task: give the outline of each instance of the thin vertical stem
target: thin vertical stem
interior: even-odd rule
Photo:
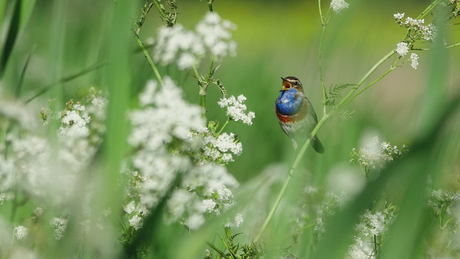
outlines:
[[[433,2],[416,18],[418,19],[422,19],[424,17],[429,13],[430,13],[432,9],[442,1],[443,0],[437,0]]]
[[[157,8],[163,18],[166,18],[166,16],[164,12],[163,11],[163,10],[158,3],[157,0],[153,0],[153,1]]]
[[[279,205],[286,191],[290,181],[294,172],[298,166],[302,158],[311,142],[309,137],[304,144],[295,158],[293,163],[288,173],[288,175],[283,186],[278,195],[276,200],[262,226],[261,229],[255,239],[255,243],[259,241],[263,233],[271,220]],[[325,114],[312,131],[311,136],[314,137],[318,131],[328,119],[330,115]]]
[[[213,12],[213,4],[214,0],[208,0],[208,7],[210,12]]]
[[[195,66],[194,66],[192,67],[195,74],[195,76],[198,82],[198,84],[200,88],[199,95],[200,93],[200,104],[202,111],[202,117],[206,120],[206,97],[208,83],[203,83],[201,77],[198,72]]]
[[[320,79],[323,95],[323,114],[326,114],[326,102],[327,98],[326,91],[324,84],[322,66],[322,53],[323,41],[326,27],[327,26],[323,24],[323,26],[321,36],[319,49],[318,60],[319,69]]]
[[[158,80],[163,87],[163,81],[159,72],[154,63],[139,37],[140,36],[136,33],[134,33],[135,38],[138,44],[142,51],[143,51],[144,55],[148,61],[148,62],[152,68]]]
[[[217,134],[218,135],[220,135],[229,122],[230,120],[230,118],[228,118]]]

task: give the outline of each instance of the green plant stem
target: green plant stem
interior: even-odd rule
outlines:
[[[134,33],[134,36],[139,46],[142,50],[144,54],[144,55],[148,61],[154,72],[158,80],[163,87],[163,81],[159,72],[154,63],[139,37],[140,36],[136,33]]]
[[[200,98],[200,105],[202,108],[202,116],[205,120],[207,118],[206,115],[206,99],[207,89],[209,85],[211,77],[212,77],[212,71],[214,62],[214,58],[212,55],[208,71],[207,78],[203,81],[197,70],[196,66],[193,66],[193,70],[196,78],[198,80],[198,84],[200,87],[200,92],[199,90]]]
[[[39,96],[43,94],[49,90],[54,86],[60,84],[68,82],[88,73],[100,68],[104,66],[106,64],[104,63],[98,63],[86,68],[79,72],[78,73],[67,76],[64,77],[56,81],[45,87],[37,93],[28,99],[24,102],[26,104],[30,102]]]
[[[353,88],[342,100],[336,107],[333,111],[335,112],[338,111],[344,107],[350,101],[348,101],[357,90],[364,82],[364,81],[368,79],[371,74],[381,65],[392,56],[396,53],[396,49],[393,49],[376,63],[363,77]]]
[[[326,91],[324,84],[322,68],[322,51],[324,35],[325,35],[326,26],[327,25],[323,24],[322,32],[321,35],[319,48],[318,61],[319,69],[320,79],[323,95],[323,114],[326,114],[326,102],[327,98]]]
[[[397,67],[393,66],[388,70],[381,76],[368,85],[356,94],[351,97],[348,101],[343,104],[343,106],[345,106],[355,98],[365,91],[366,90],[371,86],[378,82],[379,81],[387,75],[393,70]]]
[[[304,144],[295,158],[290,169],[287,177],[282,188],[279,193],[275,201],[275,202],[266,218],[258,234],[255,239],[255,242],[258,242],[260,239],[279,205],[286,191],[290,181],[294,172],[298,166],[303,156],[311,142],[309,137]],[[314,137],[319,130],[328,119],[331,115],[325,114],[323,116],[311,133],[311,136]]]
[[[318,0],[318,4],[319,12],[321,20],[322,26],[325,27],[324,18],[322,14],[321,1],[322,0]]]
[[[153,0],[153,1],[157,8],[159,12],[162,16],[164,18],[166,18],[166,16],[162,9],[158,3],[157,0]]]
[[[217,134],[218,135],[220,135],[221,134],[223,130],[227,125],[231,119],[229,118],[228,118]]]
[[[416,19],[421,19],[423,18],[432,11],[432,9],[442,1],[443,0],[437,0],[433,1]]]
[[[195,66],[192,67],[196,78],[198,82],[198,84],[200,88],[199,95],[200,93],[200,104],[202,111],[202,116],[206,121],[206,102],[207,84],[203,84],[201,77],[198,72]]]
[[[210,12],[213,12],[213,4],[214,0],[208,0],[208,7]]]
[[[322,68],[322,51],[324,39],[324,37],[328,21],[328,18],[323,17],[322,12],[321,4],[321,0],[318,0],[318,5],[321,21],[322,29],[320,41],[318,56],[318,61],[319,69],[320,79],[323,95],[323,114],[327,114],[326,105],[327,96],[326,91],[324,84]]]
[[[460,46],[460,43],[456,43],[456,44],[449,45],[444,47],[446,49],[448,49]],[[414,48],[411,50],[424,51],[430,51],[433,49],[427,48]]]
[[[211,58],[210,65],[209,65],[207,77],[206,81],[209,83],[209,81],[212,75],[212,71],[214,62],[214,57],[212,54]]]

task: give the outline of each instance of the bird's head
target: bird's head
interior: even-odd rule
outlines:
[[[281,77],[281,78],[283,81],[283,83],[281,91],[288,91],[293,88],[294,90],[295,88],[298,92],[302,92],[303,94],[303,88],[301,83],[299,79],[293,76],[289,76],[287,77]]]

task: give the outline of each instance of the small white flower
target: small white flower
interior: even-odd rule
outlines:
[[[221,20],[220,16],[217,13],[213,12],[209,12],[205,15],[204,22],[211,24],[218,24]]]
[[[398,20],[400,20],[404,18],[405,13],[396,13],[395,15],[394,13],[394,18]]]
[[[131,214],[135,209],[134,201],[131,201],[131,202],[127,204],[124,208],[124,210],[126,213]]]
[[[157,85],[156,81],[152,80],[148,81],[144,89],[144,91],[139,94],[139,101],[142,107],[153,103],[154,101],[154,97],[157,86]]]
[[[187,62],[182,60],[179,67],[181,69],[188,68],[190,64],[194,64],[198,63],[201,56],[205,54],[205,49],[202,41],[200,37],[192,31],[186,30],[180,23],[173,27],[161,27],[158,32],[158,38],[157,43],[154,49],[154,60],[159,61],[166,65],[173,63],[177,55],[187,53]],[[193,63],[189,61],[193,59]]]
[[[409,51],[408,44],[405,42],[401,42],[397,44],[396,52],[401,56],[404,57]]]
[[[239,227],[241,223],[245,222],[244,221],[243,217],[241,213],[237,213],[235,216],[234,220],[232,221],[229,220],[225,225],[225,227]]]
[[[222,133],[219,137],[212,142],[213,145],[218,148],[221,152],[225,152],[230,151],[234,154],[239,156],[242,152],[242,146],[241,142],[237,142],[233,133],[227,134],[229,133]]]
[[[26,227],[22,226],[19,226],[14,229],[14,233],[17,239],[19,240],[23,240],[27,237],[28,233],[28,229]]]
[[[38,208],[35,208],[33,212],[36,217],[38,217],[42,215],[43,213],[43,209],[40,207],[36,207]]]
[[[239,98],[235,98],[235,96],[231,96],[228,98],[222,98],[218,103],[221,108],[227,107],[227,116],[231,117],[234,121],[240,121],[240,120],[244,123],[248,125],[252,125],[252,121],[255,117],[255,113],[251,111],[246,114],[245,113],[247,109],[246,105],[242,103],[246,102],[246,98],[243,94],[237,97]]]
[[[233,56],[236,55],[236,42],[230,39],[232,36],[231,31],[236,29],[236,25],[227,20],[222,20],[219,15],[215,12],[210,12],[206,14],[203,20],[198,23],[196,27],[196,31],[200,36],[203,40],[204,45],[208,48],[213,55],[219,58],[225,57],[229,54]]]
[[[410,17],[407,17],[405,23],[408,26],[419,27],[423,25],[424,21],[424,19],[414,19]]]
[[[376,258],[373,252],[372,243],[368,243],[368,242],[364,243],[359,237],[355,237],[355,242],[349,248],[347,259],[374,259]]]
[[[60,240],[63,236],[67,226],[67,222],[68,220],[64,218],[59,218],[55,217],[50,221],[50,225],[54,228],[54,236],[56,240]]]
[[[417,69],[417,67],[419,64],[418,59],[419,61],[419,56],[417,54],[413,53],[411,55],[411,66],[415,69]]]
[[[429,41],[433,40],[435,36],[435,28],[433,24],[429,24],[426,26],[421,26],[422,36],[423,39]]]
[[[385,219],[384,215],[380,212],[376,212],[374,215],[370,210],[366,210],[362,217],[361,218],[361,222],[356,227],[356,229],[360,231],[364,236],[372,236],[376,235],[376,236],[381,234],[384,228],[385,224]]]
[[[224,153],[226,154],[223,154],[221,158],[223,163],[227,163],[232,162],[234,161],[232,155],[233,154],[228,153]]]
[[[332,0],[330,5],[333,10],[336,14],[338,14],[344,9],[348,8],[349,4],[343,0]]]
[[[194,230],[198,229],[205,221],[205,219],[203,215],[201,214],[192,214],[186,221],[186,226],[191,229]]]
[[[190,68],[197,64],[197,60],[196,57],[189,53],[182,53],[179,57],[178,61],[177,62],[178,67],[182,70]]]
[[[214,211],[214,209],[217,204],[214,200],[210,199],[206,199],[202,201],[203,205],[205,206],[205,210],[210,213]]]
[[[192,201],[194,197],[191,193],[185,190],[181,189],[176,189],[173,193],[171,197],[167,202],[168,208],[172,215],[172,219],[176,220],[182,217],[186,211],[187,207],[186,205]]]
[[[85,109],[85,106],[82,105],[77,103],[78,104],[74,104],[73,107],[73,109],[79,111],[85,111],[86,107]]]
[[[130,226],[131,226],[135,229],[137,230],[142,227],[143,224],[142,219],[142,218],[137,215],[135,215],[129,220]]]

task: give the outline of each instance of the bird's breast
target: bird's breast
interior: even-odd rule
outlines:
[[[277,100],[275,108],[276,108],[276,114],[278,118],[278,120],[282,123],[295,123],[304,119],[307,117],[309,108],[307,102],[289,102],[285,103],[281,100]]]

